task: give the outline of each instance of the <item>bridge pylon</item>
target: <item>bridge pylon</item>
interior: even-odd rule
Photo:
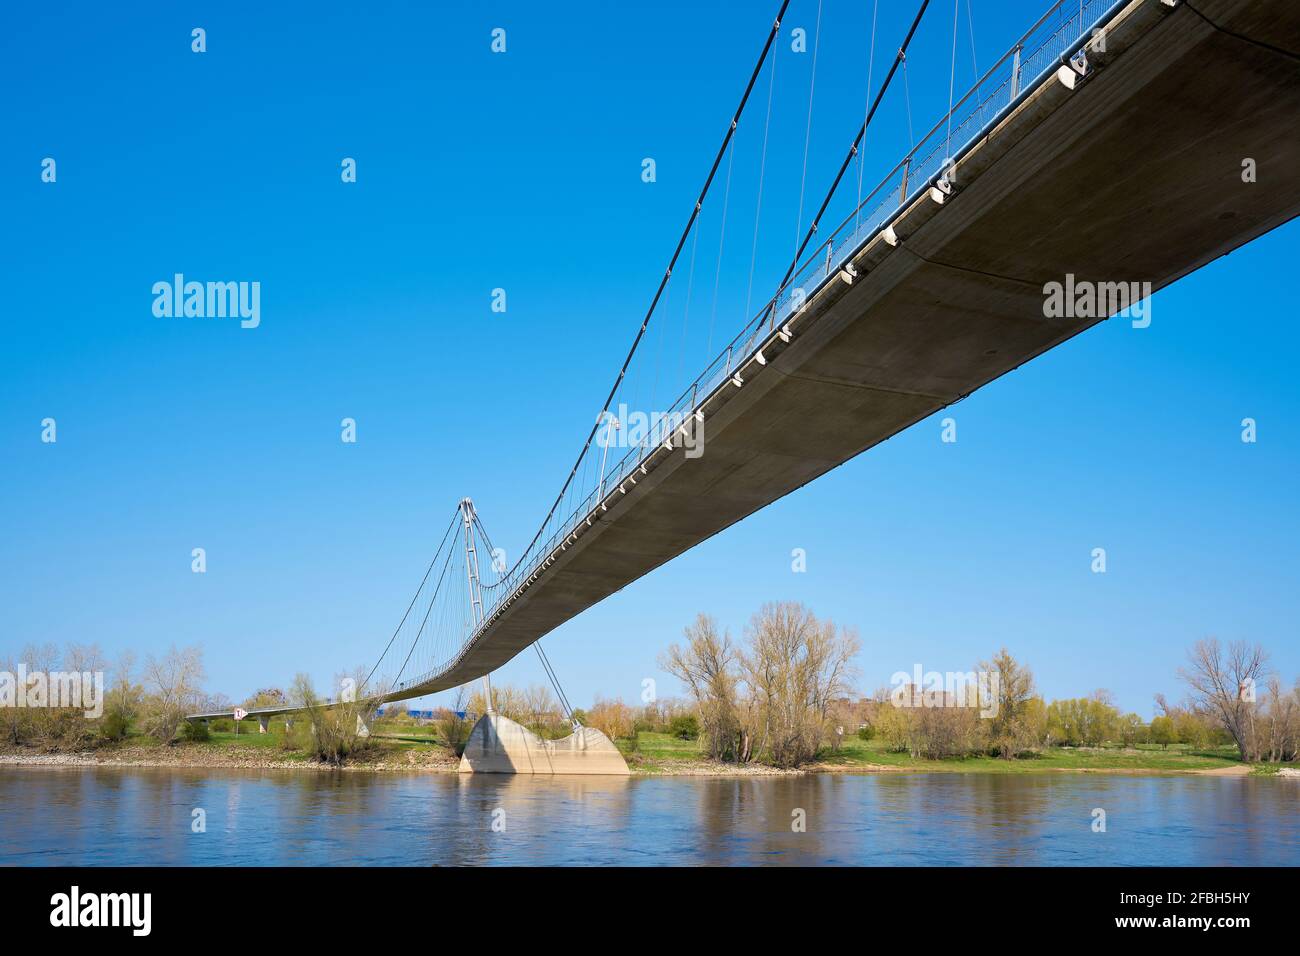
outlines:
[[[473,501],[468,497],[464,497],[460,503],[466,553],[466,564],[467,584],[471,611],[470,634],[474,633],[481,624],[484,616],[478,560],[473,524],[475,515]],[[494,710],[490,680],[490,675],[486,672],[482,677],[486,714],[494,714]]]
[[[486,713],[475,723],[463,753],[459,769],[463,773],[534,773],[626,775],[630,772],[622,755],[610,739],[599,730],[575,724],[573,734],[558,740],[546,740],[513,720],[496,713],[493,705],[489,675],[485,673],[482,678]],[[478,557],[474,531],[475,513],[472,500],[466,496],[460,503],[466,561],[467,584],[471,611],[471,634],[481,625],[484,615]]]

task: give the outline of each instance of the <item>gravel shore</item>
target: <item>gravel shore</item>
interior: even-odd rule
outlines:
[[[0,751],[0,766],[57,767],[137,767],[203,769],[269,769],[311,772],[350,771],[386,772],[457,772],[459,761],[445,752],[431,749],[425,752],[388,753],[377,751],[338,767],[263,748],[137,747],[125,747],[70,753],[43,753],[11,749]]]

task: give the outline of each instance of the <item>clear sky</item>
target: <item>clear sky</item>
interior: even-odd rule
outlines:
[[[778,4],[739,1],[659,4],[220,3],[10,6],[0,25],[0,78],[6,117],[0,172],[6,332],[0,371],[0,658],[30,642],[98,642],[108,654],[202,642],[212,689],[237,698],[306,670],[324,686],[337,671],[374,661],[420,579],[457,499],[471,495],[494,538],[512,554],[529,541],[589,429],[672,250]],[[1300,674],[1295,350],[1293,222],[1155,296],[1149,329],[1109,321],[698,547],[555,631],[543,642],[574,703],[601,695],[636,700],[647,676],[678,692],[655,658],[701,610],[738,632],[762,601],[794,598],[862,633],[859,686],[869,692],[901,669],[966,670],[1004,644],[1031,667],[1048,698],[1111,689],[1122,707],[1150,715],[1152,693],[1182,694],[1174,674],[1191,642],[1206,635],[1263,642],[1286,682]],[[817,1],[793,0],[777,49],[775,81],[765,72],[737,137],[722,259],[718,184],[704,212],[691,294],[676,280],[643,348],[651,409],[696,372],[774,286],[862,118],[871,34],[870,2],[823,0],[803,210],[800,201]],[[936,0],[867,143],[863,180],[873,185],[947,109],[954,5]],[[260,326],[244,330],[235,319],[156,318],[151,287],[173,277],[261,282]],[[959,94],[1019,36],[1046,3],[961,3],[954,83]],[[878,85],[914,8],[888,0],[879,12],[874,78]],[[545,680],[530,650],[497,677],[520,684]],[[942,416],[957,418],[958,442],[940,442]],[[357,420],[356,444],[339,441],[342,418]],[[1241,442],[1242,418],[1258,420],[1258,442]],[[1093,548],[1107,549],[1107,574],[1091,573]],[[809,52],[790,49],[795,26],[808,30]],[[807,573],[791,572],[791,549],[807,551]],[[206,549],[207,573],[190,572],[194,547]],[[44,418],[57,420],[57,443],[41,443]],[[206,53],[191,52],[192,28],[206,29]],[[357,182],[341,182],[343,158],[356,159]],[[507,290],[507,312],[491,311],[493,288]],[[56,159],[57,181],[41,182],[43,158]],[[496,27],[506,30],[506,53],[489,48]],[[657,181],[642,181],[644,158],[655,159]]]

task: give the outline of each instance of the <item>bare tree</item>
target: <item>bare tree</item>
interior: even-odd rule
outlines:
[[[1179,669],[1179,677],[1189,685],[1194,705],[1214,717],[1231,736],[1238,749],[1242,760],[1258,759],[1258,752],[1255,746],[1254,719],[1256,715],[1255,687],[1265,679],[1268,656],[1260,645],[1234,642],[1229,645],[1225,654],[1216,638],[1207,638],[1197,642],[1189,652],[1189,667]]]
[[[340,691],[333,700],[323,698],[316,692],[309,676],[301,673],[294,680],[289,697],[292,703],[303,710],[309,722],[312,747],[319,759],[338,766],[349,756],[370,748],[368,733],[361,729],[371,724],[380,705],[376,701],[388,691],[388,687],[372,681],[365,685],[365,668],[359,668],[351,674],[340,674],[335,679]],[[354,689],[365,686],[365,695],[358,697]]]
[[[1275,676],[1269,679],[1265,704],[1261,709],[1265,711],[1265,717],[1260,726],[1261,745],[1258,749],[1268,761],[1294,760],[1300,747],[1300,685],[1288,691],[1282,688],[1280,680]]]
[[[778,766],[793,767],[813,757],[827,732],[828,716],[832,700],[849,692],[848,678],[852,672],[851,662],[861,646],[855,632],[838,630],[831,621],[820,621],[805,605],[795,602],[773,602],[764,605],[752,618],[748,629],[749,647],[740,660],[757,723],[754,732],[761,735],[756,749]]]
[[[437,733],[441,742],[455,753],[457,757],[462,756],[472,729],[470,721],[462,714],[466,714],[468,697],[465,686],[462,685],[456,688],[450,708],[444,708],[436,720]]]
[[[593,728],[602,732],[612,741],[620,739],[635,739],[636,734],[634,714],[631,708],[620,699],[607,700],[597,699],[587,714],[587,724]]]
[[[147,693],[145,704],[145,731],[163,743],[170,743],[189,709],[195,705],[200,693],[200,684],[205,676],[202,660],[202,648],[196,645],[178,649],[174,644],[162,658],[147,655],[143,669],[143,679]]]
[[[743,733],[738,712],[738,680],[736,651],[728,635],[719,631],[716,621],[708,615],[700,614],[694,623],[685,628],[685,645],[672,644],[659,659],[660,666],[684,683],[697,704],[702,732],[701,738],[708,756],[717,759],[732,759],[745,763],[751,756],[750,738]]]
[[[492,696],[493,710],[497,715],[502,716],[521,724],[526,724],[529,719],[529,711],[525,692],[512,685],[496,683],[492,685]],[[480,717],[488,712],[482,690],[476,690],[469,696],[468,711]]]
[[[405,722],[409,720],[409,707],[405,701],[391,701],[383,704],[383,718],[388,721],[392,721],[396,723]]]

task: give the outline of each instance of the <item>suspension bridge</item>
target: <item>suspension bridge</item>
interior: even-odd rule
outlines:
[[[689,246],[684,305],[691,308],[704,211],[714,212],[721,273],[738,133],[767,71],[769,89],[761,142],[768,145],[776,44],[791,0],[784,0],[627,356],[559,493],[525,549],[507,564],[469,498],[456,504],[438,550],[358,694],[373,705],[429,694],[482,678],[534,645],[566,711],[572,711],[538,641],[558,626],[698,543],[1136,302],[1110,299],[1107,305],[1049,314],[1044,298],[1050,284],[1152,293],[1293,218],[1300,209],[1300,5],[1290,0],[1064,0],[1050,4],[1017,42],[955,98],[958,38],[963,26],[975,51],[971,2],[921,1],[905,35],[877,39],[875,2],[862,112],[820,120],[843,123],[845,150],[820,207],[803,223],[809,163],[805,146],[795,253],[769,300],[747,313],[748,321],[637,435],[613,410],[644,407],[643,341]],[[870,190],[862,187],[867,152],[885,148],[867,135],[888,93],[902,84],[911,127],[908,48],[924,29],[951,39],[948,110]],[[763,153],[753,233],[757,249],[766,157]],[[817,54],[815,44],[806,123],[812,128]],[[293,710],[287,706],[253,711],[260,718]],[[820,41],[822,6],[818,0],[814,44]],[[876,49],[896,51],[876,63]]]

